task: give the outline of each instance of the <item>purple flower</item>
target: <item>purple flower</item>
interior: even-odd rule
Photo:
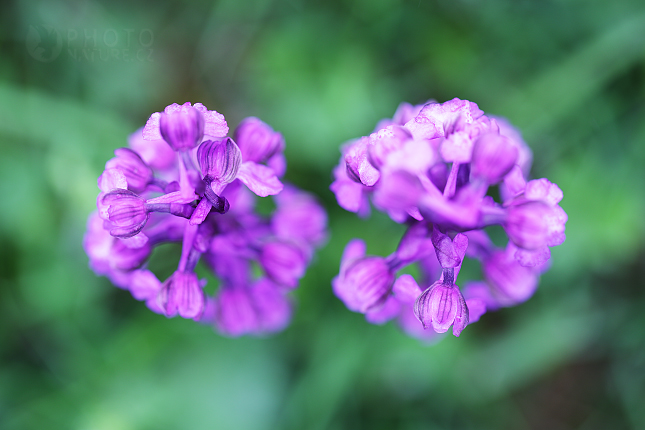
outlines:
[[[363,138],[350,146],[345,156],[345,160],[347,168],[347,174],[349,178],[368,187],[374,185],[378,180],[380,176],[378,171],[368,160],[368,149],[369,141],[367,138]]]
[[[518,246],[525,249],[532,250],[540,248],[546,245],[548,241],[549,226],[547,222],[547,218],[550,214],[551,210],[546,204],[539,202],[528,202],[509,208],[504,227],[511,240]]]
[[[148,219],[148,212],[145,206],[145,199],[131,191],[123,189],[116,189],[104,195],[102,199],[103,205],[107,207],[107,219],[109,222],[109,231],[112,236],[123,238],[129,238],[139,233],[145,225]]]
[[[323,244],[326,239],[327,214],[312,196],[306,193],[302,192],[291,186],[286,186],[282,192],[275,196],[275,200],[277,208],[272,219],[272,228],[278,238],[317,247]]]
[[[518,150],[508,139],[501,135],[496,133],[486,133],[478,137],[475,142],[472,155],[471,172],[471,176],[475,178],[480,178],[489,184],[495,184],[501,181],[516,163],[518,156]]]
[[[538,284],[539,272],[530,267],[525,267],[515,260],[511,252],[505,251],[497,251],[484,261],[483,266],[483,273],[485,278],[491,287],[500,306],[510,306],[522,303],[529,299],[534,293]]]
[[[371,191],[370,189],[362,184],[355,181],[348,176],[343,156],[341,158],[341,163],[335,168],[333,173],[335,180],[330,187],[331,190],[335,195],[339,205],[346,210],[357,213],[360,216],[365,217],[370,213],[368,197]]]
[[[136,193],[140,193],[144,191],[153,178],[153,173],[151,168],[147,166],[140,156],[132,150],[127,148],[118,148],[115,152],[116,157],[108,161],[105,166],[106,169],[119,169],[124,175],[126,179],[128,189]]]
[[[237,286],[224,286],[215,300],[214,324],[220,333],[230,336],[235,337],[247,334],[262,335],[282,330],[288,323],[291,313],[291,306],[287,297],[276,289],[270,282],[260,281],[249,288]]]
[[[99,216],[97,212],[93,212],[88,219],[87,228],[83,242],[83,246],[89,258],[90,267],[98,274],[108,276],[117,286],[125,286],[122,284],[128,280],[125,274],[141,266],[150,254],[151,248],[149,242],[138,248],[128,247],[123,240],[113,237],[108,231],[103,228],[104,222]]]
[[[143,128],[139,129],[128,137],[128,144],[132,150],[136,152],[147,165],[154,169],[162,171],[168,170],[172,168],[176,160],[176,155],[174,150],[170,147],[166,141],[160,138],[155,140],[146,140],[143,136]]]
[[[340,274],[333,281],[334,292],[345,304],[351,310],[364,313],[381,305],[386,301],[394,282],[394,275],[386,259],[374,256],[364,256],[365,246],[359,240],[348,244],[343,255]]]
[[[368,215],[370,199],[378,210],[386,212],[394,221],[407,224],[407,230],[394,254],[387,257],[366,256],[361,242],[350,242],[341,261],[340,273],[332,283],[334,291],[350,310],[364,312],[368,321],[380,324],[395,318],[406,333],[418,337],[423,327],[414,323],[414,313],[425,327],[443,333],[452,325],[454,334],[458,336],[470,320],[475,322],[486,312],[504,306],[515,305],[529,298],[535,290],[539,273],[546,269],[551,247],[561,244],[565,238],[566,214],[559,205],[562,191],[546,179],[528,181],[532,153],[519,134],[505,119],[487,116],[473,102],[455,99],[444,103],[429,102],[422,106],[401,105],[393,119],[381,120],[372,134],[351,141],[342,147],[340,164],[334,169],[334,181],[331,186],[341,207],[363,216]],[[485,281],[466,300],[455,283],[465,256],[482,261]],[[424,292],[417,288],[413,301],[393,291],[391,286],[398,270],[410,264],[419,266]],[[492,225],[501,225],[510,240],[505,250],[497,249],[483,230]],[[498,184],[501,201],[497,202],[489,195],[489,186]]]
[[[191,149],[197,146],[205,135],[216,138],[224,136],[229,132],[224,116],[214,111],[210,111],[199,102],[193,106],[188,102],[180,106],[175,103],[166,107],[163,112],[152,114],[143,130],[143,138],[147,140],[154,140],[163,139],[176,151]]]
[[[156,298],[162,288],[162,284],[152,272],[148,270],[140,269],[142,270],[136,270],[131,273],[129,281],[129,289],[133,297],[138,300],[142,300],[146,301],[150,300],[156,302]]]
[[[241,122],[237,128],[234,136],[235,140],[239,146],[244,160],[259,163],[269,160],[273,156],[282,152],[285,146],[284,139],[281,133],[275,132],[269,125],[254,117],[248,117]]]
[[[199,318],[204,310],[205,297],[195,273],[189,272],[183,272],[178,270],[165,281],[158,293],[157,299],[159,306],[163,309],[166,316],[171,317],[178,314],[184,318]]]
[[[268,277],[277,284],[290,288],[295,288],[298,284],[299,279],[303,277],[305,272],[308,261],[306,254],[296,245],[281,241],[271,241],[263,245],[260,255],[260,262]]]
[[[90,217],[84,243],[91,267],[97,274],[107,276],[116,286],[129,290],[135,299],[143,301],[151,311],[170,317],[177,316],[213,325],[220,332],[234,336],[245,334],[262,335],[284,329],[291,317],[291,302],[287,293],[296,288],[315,252],[325,239],[327,218],[325,212],[312,196],[288,185],[284,195],[276,196],[276,212],[262,216],[255,210],[256,196],[278,195],[284,188],[278,177],[285,173],[284,142],[281,135],[256,118],[250,118],[242,122],[234,135],[240,140],[241,148],[227,135],[228,129],[223,116],[198,104],[187,103],[181,106],[174,104],[151,116],[145,128],[129,136],[130,148],[118,148],[98,180],[97,211]],[[155,247],[166,242],[181,243],[182,250],[176,270],[163,284],[147,266],[146,261]],[[196,270],[201,261],[221,282],[221,288],[213,298],[204,293],[205,280],[197,279]]]
[[[212,185],[217,193],[222,191],[224,187],[235,179],[238,173],[242,159],[241,151],[232,139],[228,137],[218,141],[206,141],[201,144],[197,152],[197,156],[202,173]]]
[[[431,327],[438,333],[444,333],[448,330],[450,326],[453,326],[453,334],[458,337],[468,323],[468,308],[462,295],[457,286],[450,283],[446,283],[437,281],[419,296],[415,303],[414,311],[416,316],[422,323],[424,328]]]

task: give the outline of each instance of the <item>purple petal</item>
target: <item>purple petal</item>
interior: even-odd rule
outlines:
[[[145,208],[145,200],[131,191],[123,189],[116,189],[104,195],[102,199],[102,204],[108,207],[107,211],[109,222],[109,226],[110,234],[116,237],[123,238],[131,237],[137,234],[142,230],[146,223],[149,215]]]
[[[431,240],[429,237],[429,228],[427,223],[419,222],[411,225],[408,229],[398,245],[396,252],[397,257],[402,261],[402,264],[413,262],[426,256],[430,253],[434,253],[434,247]]]
[[[397,322],[403,331],[410,336],[428,343],[434,343],[441,339],[442,336],[433,330],[426,330],[416,316],[414,312],[414,308],[413,304],[407,304],[402,306]]]
[[[219,184],[227,184],[231,182],[236,178],[241,167],[242,159],[241,151],[234,141],[230,138],[225,138],[221,140],[208,140],[203,142],[199,147],[197,153],[197,158],[203,175],[213,181]]]
[[[389,155],[393,152],[401,149],[406,141],[411,139],[412,137],[408,130],[399,126],[390,126],[373,133],[369,136],[369,145],[367,145],[369,162],[379,170],[384,165]]]
[[[526,187],[526,181],[520,168],[517,164],[510,171],[504,178],[503,182],[500,186],[500,192],[502,199],[505,203],[509,201],[523,193]]]
[[[188,150],[197,146],[204,136],[204,116],[188,102],[181,106],[174,104],[166,107],[160,115],[159,122],[159,129],[162,137],[175,151]]]
[[[291,288],[297,287],[299,279],[303,278],[306,268],[308,258],[298,247],[286,242],[273,241],[265,244],[262,248],[260,256],[260,262],[266,273],[269,278],[278,284]]]
[[[198,225],[202,223],[206,218],[210,212],[212,208],[212,204],[210,203],[208,199],[204,198],[199,203],[191,216],[189,221],[191,225]]]
[[[425,328],[431,327],[438,333],[445,333],[454,322],[458,311],[458,298],[454,295],[454,291],[458,291],[457,287],[450,285],[446,285],[439,281],[428,288],[417,298],[414,308],[415,314]]]
[[[177,159],[176,154],[172,148],[160,137],[156,140],[147,140],[142,136],[143,128],[131,134],[128,138],[128,144],[132,149],[138,153],[146,164],[155,169],[164,170],[171,168]]]
[[[162,285],[161,283],[153,273],[148,270],[135,270],[131,275],[130,280],[129,289],[134,298],[138,300],[147,300],[156,297]]]
[[[413,175],[426,175],[429,169],[439,161],[438,157],[433,147],[428,141],[422,140],[408,140],[398,149],[389,153],[386,158],[383,168],[391,171],[400,170],[406,171]]]
[[[486,313],[486,305],[484,300],[478,298],[466,299],[466,305],[468,309],[468,323],[471,324],[475,322],[479,321],[482,315]]]
[[[363,185],[347,179],[337,179],[330,185],[330,190],[335,194],[338,204],[344,209],[348,211],[365,215],[369,214],[369,203],[367,198],[367,194]],[[341,167],[344,173],[345,169]]]
[[[127,181],[127,188],[137,193],[140,193],[145,190],[148,184],[153,178],[153,173],[151,168],[145,164],[145,163],[137,153],[127,148],[118,148],[115,152],[116,157],[108,161],[105,165],[106,169],[118,169],[124,174]]]
[[[390,211],[406,211],[411,208],[416,206],[424,191],[420,182],[416,176],[406,171],[388,171],[383,174],[382,180],[379,183],[374,192],[373,202],[379,209]]]
[[[224,116],[216,111],[208,110],[202,103],[196,103],[193,107],[199,111],[204,116],[204,134],[212,138],[225,137],[228,133],[229,129]]]
[[[235,132],[234,138],[241,150],[243,160],[259,163],[266,161],[275,154],[284,150],[285,145],[283,136],[279,133],[274,131],[272,128],[262,121],[254,117],[247,117],[238,126]]]
[[[368,153],[368,138],[363,138],[354,142],[347,148],[344,159],[346,163],[350,178],[367,186],[372,186],[378,181],[380,174],[378,170],[369,162]]]
[[[126,247],[135,249],[140,248],[144,246],[148,243],[149,238],[142,232],[141,232],[131,237],[119,239]]]
[[[483,263],[482,267],[484,276],[488,282],[493,288],[499,301],[502,306],[507,306],[519,304],[529,299],[534,293],[537,287],[538,281],[538,273],[530,268],[524,267],[516,261],[511,248],[507,251],[499,251],[495,253]]]
[[[391,272],[384,258],[371,256],[357,259],[346,259],[347,254],[362,251],[361,246],[354,242],[350,242],[341,262],[341,272],[333,281],[334,292],[347,306],[351,310],[364,313],[383,304],[390,292],[394,281],[394,276]]]
[[[149,118],[146,123],[145,127],[143,128],[142,135],[143,139],[148,140],[162,140],[163,138],[161,134],[159,126],[161,113],[155,111]]]
[[[316,201],[312,195],[298,190],[295,187],[287,186],[275,198],[277,208],[272,217],[271,224],[273,230],[279,238],[300,242],[304,242],[313,246],[319,246],[325,241],[326,237],[327,215],[325,211]]]
[[[545,178],[530,181],[526,184],[525,197],[530,200],[540,200],[552,206],[557,204],[563,199],[563,193],[559,187]]]
[[[444,161],[458,164],[470,162],[474,143],[472,139],[467,132],[463,131],[453,133],[442,142],[441,149],[440,148],[441,155]]]
[[[525,249],[532,250],[540,248],[547,244],[549,231],[549,227],[547,223],[547,218],[551,212],[551,208],[545,204],[540,202],[530,202],[515,206],[509,207],[507,218],[504,224],[504,227],[510,239],[518,246]]]
[[[545,245],[542,247],[535,250],[529,250],[517,248],[514,254],[514,258],[521,266],[528,267],[535,267],[540,266],[546,263],[551,257],[551,253],[549,247]]]
[[[230,336],[235,337],[259,331],[260,324],[258,316],[249,294],[245,288],[239,287],[230,287],[225,285],[220,290],[216,300],[217,308],[216,326],[221,333]]]
[[[495,120],[499,128],[500,134],[510,139],[511,142],[515,145],[518,150],[518,157],[517,164],[525,177],[527,177],[532,163],[532,153],[530,149],[523,139],[520,132],[514,127],[505,118],[494,116],[490,117]]]
[[[402,125],[406,123],[417,116],[425,104],[415,105],[405,102],[399,104],[393,116],[392,120],[395,124]]]
[[[465,247],[464,246],[463,239],[460,239],[460,246],[457,250],[450,237],[440,231],[435,227],[432,231],[432,242],[435,248],[436,255],[439,262],[443,268],[454,268],[461,265],[463,257],[460,253],[463,249],[464,255],[467,245],[467,237],[465,240]]]
[[[263,278],[253,285],[251,290],[256,310],[259,316],[260,326],[257,334],[267,334],[277,332],[283,330],[288,324],[291,318],[292,308],[291,302],[285,294],[276,286],[268,280]]]
[[[412,276],[408,274],[403,274],[397,278],[393,286],[393,293],[396,298],[400,301],[404,303],[414,303],[417,298],[422,294],[422,290]]]
[[[269,158],[267,162],[267,166],[271,168],[275,173],[278,177],[282,177],[286,173],[287,163],[286,159],[283,153],[277,153],[270,158]]]
[[[159,305],[165,310],[165,315],[170,317],[178,314],[182,317],[188,319],[199,318],[204,309],[205,298],[196,274],[189,272],[176,271],[170,278],[164,282],[158,294],[158,299]]]
[[[277,177],[272,169],[266,166],[254,163],[255,162],[245,162],[241,164],[237,177],[237,178],[256,194],[261,197],[265,197],[269,195],[276,195],[283,189],[283,185]]]
[[[366,313],[366,320],[370,323],[380,325],[384,324],[394,318],[397,317],[400,312],[401,308],[401,304],[394,296],[389,296],[385,303],[381,307],[370,310]]]
[[[127,182],[125,174],[121,170],[117,168],[108,168],[98,177],[98,186],[101,191],[106,193],[111,191],[115,189],[127,189]]]
[[[495,184],[501,181],[506,174],[512,169],[516,162],[518,157],[518,150],[507,138],[495,133],[486,133],[479,136],[475,143],[473,150],[471,168],[471,177],[480,178],[489,184]]]

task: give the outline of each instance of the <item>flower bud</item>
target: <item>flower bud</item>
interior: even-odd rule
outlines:
[[[551,208],[546,204],[539,202],[529,202],[515,206],[511,206],[508,210],[506,221],[504,223],[504,228],[510,239],[519,247],[531,250],[540,248],[547,244],[549,229],[547,219],[551,212]]]
[[[290,186],[286,186],[275,198],[277,208],[272,218],[271,223],[272,229],[279,238],[291,240],[315,246],[321,245],[325,240],[326,236],[327,216],[326,212],[314,198],[312,195],[298,190]]]
[[[154,169],[166,170],[172,167],[177,158],[175,151],[168,145],[166,141],[162,139],[146,140],[143,136],[143,129],[139,129],[128,137],[128,144],[141,158],[148,166]]]
[[[234,138],[240,149],[243,161],[251,161],[259,163],[267,160],[275,154],[284,150],[285,143],[282,134],[273,130],[272,128],[262,121],[254,117],[248,117],[240,123],[235,132]]]
[[[369,162],[379,170],[385,163],[388,155],[393,152],[400,149],[406,141],[411,139],[412,137],[408,130],[403,127],[397,126],[389,126],[371,134],[369,137],[369,145],[367,146]]]
[[[501,181],[506,174],[512,169],[518,158],[518,149],[512,144],[508,138],[496,133],[484,133],[475,142],[472,155],[471,164],[471,176],[475,178],[480,178],[489,184],[495,184]]]
[[[141,266],[151,253],[151,247],[149,243],[137,248],[129,248],[123,241],[112,236],[103,227],[104,222],[95,211],[88,220],[87,230],[83,240],[83,246],[89,258],[90,266],[96,273],[109,276],[116,271],[129,271]]]
[[[363,138],[354,142],[349,146],[345,155],[345,159],[348,177],[357,182],[367,186],[373,186],[378,180],[380,176],[379,172],[370,162],[368,158],[368,148],[369,144],[367,138]]]
[[[464,299],[459,289],[456,285],[447,285],[440,281],[437,281],[420,295],[415,302],[414,311],[416,316],[426,329],[431,326],[438,333],[445,333],[452,324],[453,327],[453,334],[458,337],[461,332],[468,323],[468,309]]]
[[[463,234],[459,233],[452,239],[435,227],[432,231],[432,242],[434,246],[437,258],[442,268],[457,268],[461,266],[468,244],[468,238]]]
[[[483,266],[483,272],[484,276],[495,292],[496,297],[502,306],[512,306],[523,302],[529,299],[534,293],[537,287],[538,281],[538,275],[535,270],[521,265],[515,259],[512,254],[503,251],[499,251],[494,253],[491,257],[484,261]]]
[[[164,140],[176,151],[186,150],[191,149],[198,145],[204,135],[204,117],[198,110],[187,103],[181,106],[174,104],[167,107],[161,114],[159,118],[159,126],[160,132]]]
[[[334,290],[336,294],[345,304],[351,310],[364,313],[371,309],[383,304],[387,298],[392,288],[394,281],[394,276],[384,258],[373,256],[368,256],[356,260],[341,271],[341,276],[334,281]]]
[[[265,244],[262,248],[260,256],[260,262],[266,273],[269,278],[278,284],[291,288],[297,287],[299,279],[304,276],[308,258],[297,246],[281,241],[273,241]]]
[[[185,272],[177,270],[163,284],[158,294],[157,299],[159,306],[163,309],[166,316],[171,317],[179,314],[181,317],[190,319],[199,317],[202,313],[204,309],[205,299],[204,294],[201,288],[196,274],[192,272]]]
[[[261,335],[281,330],[288,324],[291,314],[291,304],[286,296],[268,280],[262,279],[250,287],[242,286],[230,286],[226,285],[221,288],[215,303],[215,325],[219,331],[225,335],[235,337],[247,334]]]
[[[227,184],[233,181],[237,175],[242,161],[242,157],[240,149],[232,139],[228,137],[221,140],[209,140],[202,143],[198,149],[197,154],[198,161],[203,175],[211,181],[221,184]]]
[[[107,212],[109,223],[109,230],[111,235],[120,238],[128,238],[137,234],[142,230],[146,223],[149,215],[145,207],[145,199],[131,191],[123,189],[116,189],[102,196],[102,204],[108,207]]]
[[[128,189],[136,193],[142,193],[153,178],[153,174],[152,170],[142,159],[137,153],[130,149],[126,148],[120,148],[115,150],[116,157],[108,161],[105,166],[106,169],[115,168],[121,170],[125,176]]]

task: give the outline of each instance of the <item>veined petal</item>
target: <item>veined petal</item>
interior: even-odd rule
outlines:
[[[264,197],[277,194],[283,189],[283,185],[275,174],[273,170],[266,166],[249,161],[241,164],[238,173],[237,178],[243,183],[252,191],[259,196]]]

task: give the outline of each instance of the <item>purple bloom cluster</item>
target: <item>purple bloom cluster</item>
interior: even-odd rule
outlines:
[[[380,324],[396,318],[404,331],[416,337],[427,338],[447,331],[451,325],[457,337],[468,323],[477,321],[485,311],[519,304],[531,297],[537,286],[540,273],[547,269],[551,247],[559,245],[565,240],[566,214],[558,204],[564,195],[559,187],[546,179],[528,180],[532,154],[520,135],[506,120],[485,115],[474,102],[456,99],[441,104],[432,101],[422,105],[401,104],[392,119],[381,120],[372,134],[350,142],[343,147],[340,163],[334,170],[334,181],[331,186],[340,206],[361,216],[369,215],[371,201],[377,209],[386,212],[395,222],[405,222],[409,226],[396,251],[388,257],[366,256],[364,242],[355,239],[347,245],[341,263],[339,275],[333,281],[334,292],[350,310],[364,313],[369,322]],[[465,255],[481,261],[485,280],[467,285],[462,291],[455,283]],[[483,230],[490,225],[501,225],[510,240],[504,249],[498,249]],[[414,262],[420,267],[422,289],[411,275],[396,276],[397,271]],[[501,201],[497,202],[488,194],[491,186],[496,186]],[[431,327],[435,332],[422,330]]]
[[[178,316],[212,324],[225,335],[264,334],[281,330],[288,324],[291,313],[291,302],[287,293],[298,286],[315,251],[326,239],[327,214],[311,195],[280,182],[286,168],[283,136],[257,118],[246,118],[236,129],[233,138],[227,136],[229,130],[224,117],[200,104],[169,105],[163,112],[153,114],[144,127],[129,137],[129,148],[118,148],[98,180],[100,192],[97,201],[98,210],[89,217],[84,243],[91,267],[97,274],[106,276],[118,287],[128,289],[136,299],[144,301],[151,310],[169,317]],[[162,283],[147,267],[146,263],[154,247],[167,242],[182,242],[182,251],[177,270]],[[195,270],[200,258],[222,281],[215,297],[204,294],[205,280],[198,279]],[[262,197],[273,196],[276,208],[270,217],[259,215],[255,209],[255,198],[252,193]]]

